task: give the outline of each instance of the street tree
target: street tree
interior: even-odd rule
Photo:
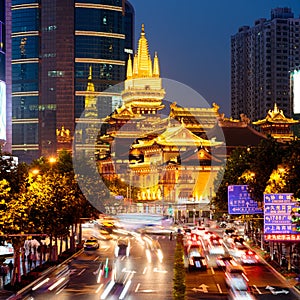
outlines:
[[[212,199],[212,203],[214,206],[216,211],[221,212],[228,212],[228,185],[238,184],[239,179],[245,170],[249,169],[253,154],[250,148],[247,149],[243,148],[237,148],[232,152],[230,156],[226,162],[225,170],[220,170],[217,175],[215,182],[214,182],[216,193],[215,197]]]

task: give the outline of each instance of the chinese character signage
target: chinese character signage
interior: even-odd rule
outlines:
[[[259,214],[264,213],[262,209],[258,207],[258,203],[255,201],[250,197],[250,193],[248,191],[248,185],[232,185],[228,186],[228,210],[229,214]]]
[[[300,234],[294,233],[292,234],[265,234],[264,238],[268,241],[285,241],[296,242],[300,242]]]
[[[264,194],[264,229],[265,239],[272,240],[288,240],[288,237],[291,238],[290,234],[296,234],[292,229],[291,216],[291,211],[295,206],[295,202],[292,201],[293,197],[293,193],[283,193],[281,194]]]

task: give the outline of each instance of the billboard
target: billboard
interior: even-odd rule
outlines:
[[[293,99],[293,113],[295,114],[299,114],[300,112],[300,70],[294,70],[292,73],[292,85],[293,91],[292,89]]]
[[[4,82],[0,80],[0,140],[6,140],[6,86],[5,82]]]
[[[293,193],[281,193],[279,194],[264,194],[264,230],[265,240],[276,241],[300,241],[300,234],[295,233],[293,229],[293,225],[291,221],[291,214],[292,210],[296,205],[295,201],[293,201]]]
[[[229,214],[262,214],[263,212],[262,208],[258,208],[258,203],[252,199],[249,192],[248,191],[248,185],[231,185],[229,186],[228,187],[228,210]]]

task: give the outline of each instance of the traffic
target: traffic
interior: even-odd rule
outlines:
[[[280,294],[280,300],[293,300],[299,299],[299,295],[281,278],[265,262],[254,250],[249,247],[245,239],[236,226],[231,225],[223,228],[205,225],[197,226],[191,224],[166,226],[162,230],[161,225],[155,224],[152,229],[148,231],[149,223],[143,228],[140,223],[136,228],[131,224],[127,227],[122,227],[114,220],[105,220],[106,224],[100,220],[96,222],[85,224],[82,229],[84,241],[82,250],[75,256],[49,271],[12,299],[100,299],[155,300],[173,299],[172,292],[173,288],[174,256],[177,235],[182,233],[183,239],[186,294],[186,299],[214,299],[225,300],[261,299],[268,300],[275,296]]]

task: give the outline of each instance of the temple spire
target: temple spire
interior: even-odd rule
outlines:
[[[96,103],[97,99],[93,92],[95,92],[95,88],[94,84],[92,80],[92,66],[90,66],[89,69],[89,74],[88,78],[87,87],[86,92],[87,90],[87,94],[85,97],[85,117],[89,118],[92,117],[97,117]]]
[[[150,54],[148,58],[149,68],[149,75],[148,73],[149,77],[151,77],[153,76],[152,67],[152,61],[150,56]]]
[[[127,79],[128,79],[132,78],[133,74],[132,68],[132,64],[131,55],[129,55],[129,58],[127,64]]]
[[[91,91],[94,92],[95,90],[94,83],[93,85],[92,78],[92,66],[90,66],[89,69],[89,74],[88,78],[87,91]]]
[[[133,75],[136,76],[138,75],[138,57],[137,52],[134,56],[133,65]]]
[[[138,49],[137,53],[138,57],[138,73],[139,77],[148,77],[149,75],[149,57],[148,42],[145,36],[144,25],[143,23],[142,25],[141,35],[140,37],[138,45]]]
[[[156,51],[155,53],[154,60],[153,73],[153,77],[160,77],[160,73],[159,62],[158,57]]]

